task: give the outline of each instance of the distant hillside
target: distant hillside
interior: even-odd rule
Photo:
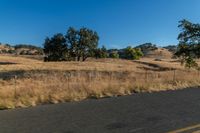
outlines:
[[[164,47],[162,47],[169,50],[170,52],[175,53],[177,50],[177,45],[169,45]]]
[[[12,46],[8,44],[0,44],[0,54],[9,54],[24,55],[42,55],[43,53],[43,49],[39,47],[32,45],[27,45],[23,44]]]
[[[0,44],[0,54],[10,53],[8,54],[10,54],[14,52],[15,50],[16,49],[8,44]]]
[[[167,59],[172,58],[174,53],[176,52],[177,48],[177,46],[175,45],[170,45],[162,48],[158,47],[154,44],[150,43],[147,43],[136,46],[135,48],[140,48],[144,55],[144,57],[150,58],[163,59]],[[43,55],[43,49],[40,47],[35,46],[33,45],[29,45],[23,44],[12,46],[8,44],[0,44],[0,54],[7,54],[24,55]],[[124,53],[124,50],[126,49],[111,49],[107,50],[108,54],[114,53],[118,53],[120,58],[122,58]]]
[[[148,43],[144,43],[144,44],[139,45],[134,48],[138,48],[141,49],[141,50],[143,53],[145,55],[149,53],[151,51],[157,50],[159,48],[155,45],[157,44]]]
[[[162,59],[171,59],[173,57],[173,53],[167,49],[163,48],[156,48],[158,49],[147,51],[149,52],[145,53],[145,57],[151,58]]]
[[[154,44],[150,43],[146,43],[139,45],[134,48],[138,48],[141,49],[141,50],[144,55],[144,57],[150,58],[161,59],[168,59],[173,58],[173,56],[177,49],[177,46],[173,45],[171,45],[161,48],[163,47],[158,47]],[[108,50],[108,53],[118,53],[120,57],[123,55],[124,51],[124,49],[112,49]]]
[[[138,46],[136,46],[136,48],[140,48],[142,51],[144,55],[144,57],[152,58],[161,59],[168,59],[173,58],[174,53],[177,51],[177,47],[176,45],[172,45],[166,46],[162,48],[163,47],[159,47],[154,44],[150,43],[146,43]]]

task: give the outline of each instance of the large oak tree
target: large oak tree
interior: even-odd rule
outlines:
[[[71,26],[68,30],[66,35],[64,36],[61,34],[57,34],[55,35],[51,38],[46,38],[44,45],[44,52],[46,56],[45,59],[47,61],[58,61],[67,60],[84,61],[89,57],[93,57],[95,56],[95,52],[98,46],[99,37],[97,33],[97,32],[94,31],[87,28],[82,28],[78,30],[72,27]]]
[[[190,67],[196,67],[198,66],[196,62],[195,61],[196,58],[200,58],[200,24],[196,24],[192,23],[189,21],[184,19],[179,22],[180,23],[178,27],[181,29],[181,33],[178,36],[179,43],[177,52],[176,53],[177,56],[182,58],[182,63],[185,63],[186,67],[192,68]]]

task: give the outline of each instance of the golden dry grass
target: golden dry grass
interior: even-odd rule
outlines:
[[[147,57],[136,62],[124,60],[110,59],[106,59],[96,60],[92,59],[86,62],[50,62],[46,63],[41,61],[20,57],[13,57],[6,55],[0,55],[0,108],[9,108],[33,106],[40,104],[83,100],[87,98],[96,98],[107,97],[131,94],[135,92],[149,92],[171,90],[186,88],[200,85],[200,73],[195,70],[185,70],[183,66],[180,65],[180,63],[170,59],[161,61],[153,61],[155,60]],[[14,63],[16,64],[9,64]]]

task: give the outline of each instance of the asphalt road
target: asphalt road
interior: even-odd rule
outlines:
[[[0,133],[163,133],[179,129],[177,133],[182,131],[187,132],[194,132],[200,130],[200,88],[187,89],[179,91],[172,91],[156,93],[151,93],[135,94],[130,96],[126,96],[113,98],[107,98],[99,100],[91,99],[80,102],[76,102],[53,105],[46,105],[23,109],[10,110],[0,111]]]

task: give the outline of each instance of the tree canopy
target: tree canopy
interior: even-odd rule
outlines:
[[[74,29],[76,28],[70,27],[68,30],[66,35],[58,34],[54,35],[52,38],[46,38],[44,45],[44,52],[46,56],[45,59],[47,61],[54,61],[71,60],[80,61],[80,60],[84,61],[89,57],[90,57],[94,56],[95,52],[96,48],[97,50],[99,38],[97,32],[94,31],[87,28],[82,28],[79,30]]]
[[[199,58],[200,58],[200,24],[196,24],[192,23],[189,21],[184,19],[179,22],[179,26],[177,26],[181,29],[181,33],[178,36],[179,43],[177,52],[174,54],[176,55],[182,59],[182,63],[185,63],[185,66],[190,68],[192,67],[196,67],[198,66],[194,59]]]
[[[63,34],[60,33],[55,35],[51,38],[48,38],[48,36],[45,40],[44,47],[44,52],[46,56],[45,59],[45,61],[59,61],[66,60],[67,56],[67,53],[68,51],[65,36],[64,38]]]

